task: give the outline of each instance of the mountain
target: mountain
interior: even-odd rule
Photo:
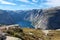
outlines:
[[[26,10],[19,10],[15,11],[7,10],[0,10],[0,24],[5,24],[9,25],[14,24],[19,24],[22,28],[26,27],[27,28],[34,28],[38,29],[36,28],[45,29],[60,29],[60,7],[53,7],[55,8],[44,9],[40,9]]]
[[[35,27],[43,29],[53,29],[51,30],[56,29],[60,29],[60,7],[53,7],[55,8],[45,9],[43,10],[42,13],[43,14],[40,18],[36,23]]]
[[[39,15],[40,13],[37,12],[40,12],[41,10],[40,9],[33,9],[33,10],[17,10],[17,11],[10,11],[10,10],[0,10],[0,18],[1,20],[0,20],[0,24],[12,25],[11,24],[20,24],[20,26],[24,28],[24,27],[27,27],[27,28],[36,28],[32,25],[32,23],[34,20],[33,18],[35,18],[36,16]],[[37,14],[38,13],[38,14]]]
[[[8,14],[9,13],[4,10],[0,10],[0,24],[6,24],[4,25],[8,24],[6,25],[13,24],[14,24],[12,17]]]

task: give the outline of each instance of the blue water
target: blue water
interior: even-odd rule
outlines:
[[[32,22],[26,21],[20,21],[16,23],[20,25],[20,27],[25,28],[34,28],[31,23]]]

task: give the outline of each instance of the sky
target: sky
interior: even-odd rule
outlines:
[[[60,0],[0,0],[0,9],[7,10],[24,10],[37,9],[42,9],[49,8],[53,7],[60,6]]]

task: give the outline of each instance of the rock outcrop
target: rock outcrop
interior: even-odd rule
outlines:
[[[51,30],[56,29],[60,29],[60,8],[58,7],[54,7],[56,8],[47,9],[43,10],[42,13],[43,14],[37,22],[36,26],[35,27],[43,29],[53,29]]]

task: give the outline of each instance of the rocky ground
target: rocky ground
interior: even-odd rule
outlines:
[[[12,27],[8,27],[7,29],[7,25],[6,27],[1,27],[0,30],[0,40],[60,40],[60,30],[59,29],[57,30],[45,30],[37,29],[25,28],[21,28],[17,26],[15,27],[16,26]]]

